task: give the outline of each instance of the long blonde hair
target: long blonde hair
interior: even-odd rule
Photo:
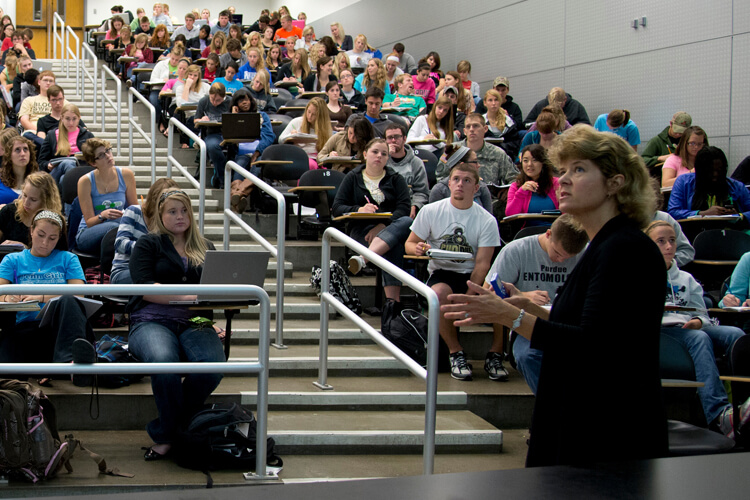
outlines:
[[[340,79],[340,73],[344,70],[339,69],[341,60],[344,60],[346,63],[346,69],[351,70],[351,66],[349,58],[345,52],[340,52],[342,53],[337,54],[334,60],[333,74],[335,75],[336,79]]]
[[[488,106],[487,109],[487,118],[489,125],[500,130],[504,130],[506,126],[506,113],[504,109],[500,106],[497,111],[497,113],[493,116]],[[502,97],[500,93],[494,89],[489,89],[484,96],[485,106],[488,96],[495,97],[500,102],[502,101]],[[465,90],[462,86],[462,90],[466,91]]]
[[[133,41],[130,47],[131,47],[128,53],[129,56],[133,57],[138,49],[138,44],[142,42],[146,42],[143,48],[144,52],[148,47],[149,36],[145,33],[140,33],[133,38]]]
[[[383,61],[377,58],[373,58],[368,61],[367,65],[369,65],[372,60],[378,66],[378,70],[374,81],[370,78],[369,71],[365,68],[363,80],[362,84],[364,89],[368,89],[372,86],[377,87],[384,91],[387,84],[387,73]]]
[[[175,200],[181,202],[186,209],[190,224],[186,233],[185,252],[188,258],[188,262],[194,266],[199,266],[204,262],[206,252],[208,248],[205,240],[201,235],[197,228],[195,219],[192,208],[191,201],[185,192],[174,188],[167,188],[160,193],[157,205],[158,217],[154,217],[154,225],[152,231],[157,234],[165,234],[169,236],[170,240],[174,243],[174,235],[163,225],[163,210],[168,200]]]
[[[257,62],[254,68],[257,72],[264,71],[265,69],[265,62],[263,56],[263,50],[254,46],[247,49],[247,52],[255,51],[258,55]]]
[[[68,139],[69,133],[73,131],[67,129],[62,118],[67,112],[71,112],[78,116],[80,122],[81,115],[79,109],[75,104],[69,103],[61,109],[61,118],[58,127],[58,135],[57,148],[55,152],[56,156],[70,156],[71,149],[71,145]]]
[[[40,196],[40,210],[51,210],[57,212],[62,212],[62,206],[60,192],[52,176],[45,172],[33,172],[27,176],[24,182],[24,187],[28,185],[32,186],[39,190]],[[14,201],[16,207],[15,218],[18,221],[22,221],[25,211],[22,198],[20,197]],[[29,216],[34,215],[30,213]]]
[[[316,146],[316,150],[320,151],[333,134],[329,112],[325,102],[322,98],[316,97],[309,101],[303,114],[302,124],[300,128],[300,132],[305,133],[312,133],[311,126],[314,128],[314,132],[317,136]],[[317,116],[314,124],[310,124],[307,120],[307,111],[310,106],[314,106],[317,111]]]
[[[267,68],[276,69],[280,67],[282,58],[281,57],[281,49],[278,44],[274,43],[268,49],[267,54],[265,60]],[[272,62],[271,56],[271,52],[275,49],[279,51],[275,62]],[[276,65],[272,67],[272,64]]]
[[[310,74],[311,70],[308,61],[308,52],[304,49],[297,49],[294,53],[295,55],[300,54],[299,65],[295,67],[294,60],[292,57],[291,69],[293,74],[295,73],[296,69],[301,69],[302,73],[301,78],[304,79]]]
[[[439,127],[443,128],[445,135],[445,142],[450,145],[453,141],[454,133],[454,119],[452,111],[452,102],[450,98],[446,96],[441,96],[434,104],[430,112],[427,117],[427,122],[430,132],[436,137],[440,137],[440,132]],[[436,114],[436,110],[439,105],[448,107],[448,111],[443,119],[438,121]]]
[[[251,47],[255,47],[259,49],[261,57],[263,56],[265,49],[262,43],[262,37],[259,32],[253,31],[247,37],[247,41],[244,46],[243,49],[246,53]],[[255,45],[251,44],[252,38],[255,34],[258,36],[258,41]]]

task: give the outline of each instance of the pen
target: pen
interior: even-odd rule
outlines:
[[[364,195],[364,197],[367,203],[370,204],[371,204],[371,202],[367,195]]]

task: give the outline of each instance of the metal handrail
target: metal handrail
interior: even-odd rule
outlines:
[[[365,333],[403,364],[412,373],[426,381],[425,426],[425,433],[423,453],[423,471],[425,475],[432,474],[434,469],[437,387],[437,371],[439,336],[438,326],[439,322],[439,301],[436,293],[429,287],[376,253],[365,247],[335,228],[327,228],[323,235],[321,262],[321,311],[320,316],[321,326],[319,380],[313,384],[321,389],[328,390],[333,388],[327,382],[328,338],[328,327],[329,305],[346,318],[352,321]],[[359,316],[352,311],[330,293],[330,268],[331,240],[339,241],[372,264],[387,272],[427,299],[428,305],[428,330],[427,371],[423,368]]]
[[[78,93],[80,90],[78,65],[80,65],[80,40],[73,30],[70,26],[66,26],[65,29],[66,61],[66,78],[70,78],[69,69],[69,61],[68,56],[75,58],[76,68],[75,72],[76,76],[76,92]],[[73,47],[75,47],[75,54],[73,53],[68,41],[68,36],[72,36],[75,40]]]
[[[97,71],[98,59],[95,54],[87,44],[81,43],[82,50],[82,62],[81,66],[82,78],[81,101],[85,101],[86,85],[86,77],[91,81],[93,89],[93,118],[96,119],[98,104],[98,87],[99,81],[97,78]],[[88,56],[89,54],[93,63],[93,68],[92,72],[89,72],[86,67],[87,54]]]
[[[286,201],[283,195],[277,190],[233,161],[228,161],[225,166],[224,215],[224,250],[229,250],[230,222],[233,221],[251,237],[267,250],[277,261],[276,290],[276,342],[272,344],[277,349],[287,349],[283,342],[284,267],[285,259],[286,211]],[[233,171],[252,181],[255,187],[269,194],[277,203],[277,243],[275,247],[254,229],[244,222],[240,215],[233,212],[230,208],[231,190],[227,188],[232,182],[231,178]]]
[[[269,356],[270,328],[270,300],[267,293],[261,288],[253,285],[189,285],[190,293],[194,294],[199,290],[201,294],[212,295],[225,294],[259,301],[260,305],[258,362],[204,362],[150,363],[100,363],[86,364],[64,363],[14,363],[0,364],[0,372],[11,375],[45,373],[50,375],[71,374],[151,374],[184,373],[258,373],[257,389],[258,397],[256,412],[257,417],[256,470],[255,475],[244,474],[247,479],[268,479],[266,472],[266,449],[268,402]],[[90,294],[95,287],[97,294],[129,296],[134,295],[185,295],[186,285],[88,285],[84,284],[30,285],[9,284],[0,286],[0,294],[43,294],[79,295]]]
[[[64,45],[63,37],[64,37],[65,22],[56,11],[55,13],[54,11],[52,21],[52,43],[53,59],[57,59],[57,42],[59,41],[61,45]],[[60,32],[58,35],[57,27],[59,23],[60,28]],[[63,54],[63,59],[68,54],[64,51]]]
[[[105,126],[105,102],[111,106],[114,110],[115,114],[118,118],[121,113],[121,101],[122,97],[121,93],[122,83],[121,79],[105,64],[101,64],[101,102],[102,106],[101,113],[101,132],[104,133],[106,129]],[[106,77],[108,75],[116,82],[116,104],[107,94],[106,90],[107,86]],[[117,155],[121,155],[121,119],[116,119],[117,133]]]
[[[199,228],[202,234],[204,229],[205,209],[205,190],[206,168],[206,157],[207,151],[205,142],[185,125],[173,117],[169,120],[168,127],[168,136],[167,141],[168,145],[167,160],[167,177],[172,179],[172,165],[174,165],[199,192]],[[199,158],[199,182],[188,172],[187,168],[181,165],[173,155],[173,143],[175,135],[174,127],[176,127],[199,145],[200,149]]]
[[[155,183],[156,177],[156,110],[149,100],[134,88],[130,87],[128,91],[128,110],[129,136],[129,164],[133,166],[133,151],[134,149],[133,136],[134,127],[151,147],[151,183]],[[151,134],[146,133],[134,118],[133,107],[133,100],[131,96],[135,98],[146,106],[150,113],[151,119]]]

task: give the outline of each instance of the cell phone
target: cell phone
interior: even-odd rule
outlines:
[[[499,281],[497,273],[493,273],[491,277],[490,282],[496,294],[503,299],[510,297],[501,281]]]

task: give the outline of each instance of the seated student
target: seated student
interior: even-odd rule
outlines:
[[[689,352],[695,366],[696,380],[704,384],[698,390],[708,427],[719,432],[733,439],[732,406],[729,402],[716,365],[715,356],[727,356],[736,340],[743,336],[744,332],[738,328],[730,326],[713,326],[706,310],[703,299],[703,289],[689,273],[680,270],[673,260],[676,247],[676,236],[673,228],[669,223],[661,221],[651,222],[645,232],[658,246],[664,258],[668,271],[668,277],[666,285],[666,305],[693,308],[692,312],[672,311],[665,311],[662,321],[661,334],[671,338],[685,347]],[[745,412],[749,403],[744,403],[742,425],[750,418],[750,412]]]
[[[330,80],[325,87],[327,98],[327,105],[330,118],[335,130],[339,131],[343,130],[344,125],[352,114],[352,107],[341,105],[341,89],[338,83],[334,80]]]
[[[456,94],[457,98],[457,109],[467,115],[475,111],[475,107],[474,100],[470,91],[463,87],[460,75],[457,71],[448,71],[445,75],[445,85],[440,94],[435,97],[439,97],[445,93],[447,88],[452,88]]]
[[[210,87],[209,84],[201,79],[202,68],[197,65],[189,65],[187,72],[186,83],[178,82],[174,84],[175,102],[178,108],[187,103],[197,103],[202,98],[207,95]],[[191,131],[195,131],[193,124],[194,111],[187,111],[185,112],[179,112],[175,115],[179,120],[186,124]],[[181,144],[183,149],[189,148],[189,140],[185,134],[181,134]]]
[[[165,32],[168,27],[170,31],[173,28],[171,18],[164,14],[163,7],[161,3],[155,3],[154,6],[153,16],[153,20],[157,25],[157,29],[160,24],[165,27]]]
[[[746,185],[750,183],[750,156],[747,156],[740,162],[731,174],[731,178],[739,181]]]
[[[471,63],[466,60],[461,60],[457,66],[457,72],[459,73],[461,82],[460,82],[464,89],[468,91],[475,103],[480,101],[480,88],[478,82],[473,81],[470,79],[471,67]],[[446,76],[446,85],[448,85],[447,78],[447,73]]]
[[[137,79],[141,81],[164,82],[177,76],[178,65],[180,60],[185,55],[185,44],[180,41],[176,41],[164,59],[161,60],[154,65],[152,72],[145,74],[141,74]],[[158,105],[157,112],[157,117],[159,117],[160,105]],[[158,96],[158,90],[152,90],[150,94],[156,92]]]
[[[134,36],[131,29],[127,26],[123,26],[123,27],[120,31],[120,35],[115,40],[114,44],[110,45],[108,50],[117,49],[125,49],[129,45],[131,45],[134,41]]]
[[[234,62],[237,64],[238,68],[244,66],[248,61],[246,54],[242,52],[242,46],[240,41],[236,39],[231,39],[227,41],[226,48],[227,52],[219,56],[219,65],[221,69],[226,69],[229,62]],[[260,56],[262,57],[263,52],[260,52]]]
[[[24,73],[24,81],[21,86],[21,99],[22,101],[29,97],[39,95],[39,71],[34,68],[31,68]]]
[[[126,208],[120,221],[115,241],[115,253],[110,274],[110,280],[112,284],[133,284],[129,267],[129,263],[133,248],[140,237],[149,233],[149,227],[152,227],[155,221],[154,217],[159,196],[165,189],[179,189],[178,184],[172,179],[163,177],[156,180],[149,189],[145,200],[141,205],[137,204]]]
[[[400,116],[406,116],[412,121],[418,117],[422,111],[426,110],[426,103],[422,97],[414,95],[414,86],[412,76],[408,74],[401,74],[395,78],[396,93],[388,94],[384,97],[383,107],[400,108],[391,112]]]
[[[25,29],[16,31],[15,27],[11,24],[5,24],[3,27],[2,45],[0,47],[0,51],[4,52],[17,44],[19,40],[18,37],[14,40],[13,34],[18,32],[23,40],[23,45],[27,50],[32,48],[29,42],[26,38],[26,36],[30,32],[33,39],[33,31]]]
[[[308,56],[307,52],[301,49],[294,52],[294,54],[290,62],[286,63],[277,71],[276,82],[282,81],[285,82],[293,82],[295,81],[301,84],[303,80],[307,78],[311,70],[308,61]]]
[[[317,97],[310,100],[306,106],[303,115],[292,119],[278,138],[279,143],[291,142],[302,148],[309,155],[311,168],[316,168],[318,163],[314,162],[319,150],[322,149],[333,133],[327,107],[324,100]],[[303,138],[295,138],[296,134],[312,134],[315,139]]]
[[[545,149],[549,149],[557,135],[558,119],[555,114],[555,108],[551,106],[546,106],[538,115],[535,122],[538,129],[529,132],[525,134],[521,144],[521,149],[532,144],[541,144]]]
[[[209,54],[213,53],[217,55],[217,56],[223,53],[223,50],[225,46],[227,39],[226,35],[222,32],[218,32],[212,37],[209,45],[202,51],[201,56],[203,58],[207,58]]]
[[[494,89],[490,89],[485,94],[483,102],[486,108],[486,112],[483,115],[488,127],[485,137],[490,138],[501,138],[502,142],[498,146],[504,150],[509,157],[516,158],[520,148],[521,138],[519,137],[517,124],[505,109],[502,104],[502,95]]]
[[[403,43],[399,42],[393,46],[393,54],[399,59],[398,63],[398,67],[402,70],[403,73],[410,74],[417,69],[417,65],[415,60],[413,56],[405,52],[405,47]]]
[[[734,307],[750,307],[750,252],[743,254],[731,275],[730,282],[725,295],[719,304],[721,308]],[[748,323],[745,323],[745,330],[748,330]]]
[[[582,123],[590,125],[590,121],[587,113],[583,105],[578,101],[574,99],[561,88],[557,87],[551,89],[547,97],[537,102],[529,113],[524,121],[525,127],[533,123],[544,108],[555,103],[562,109],[568,120],[571,125]]]
[[[429,63],[420,63],[416,75],[413,74],[414,94],[423,98],[427,105],[430,106],[435,103],[436,97],[436,92],[435,83],[431,76],[431,72]]]
[[[316,44],[314,29],[311,25],[307,25],[302,31],[302,35],[295,43],[295,49],[299,49],[301,48],[306,50],[311,51],[312,47]]]
[[[174,42],[176,36],[181,34],[185,36],[186,40],[190,40],[199,36],[200,28],[195,25],[196,16],[192,12],[188,12],[184,17],[184,25],[176,28],[173,32],[171,38]]]
[[[340,216],[350,212],[367,213],[390,212],[392,216],[383,222],[370,220],[352,221],[347,225],[349,236],[363,245],[369,245],[370,250],[384,257],[396,266],[402,266],[404,251],[403,245],[407,238],[412,220],[409,216],[409,189],[403,177],[387,166],[388,154],[388,147],[384,139],[375,138],[366,145],[364,152],[365,164],[354,168],[344,179],[337,193],[332,208],[332,215]],[[383,272],[384,291],[387,298],[399,301],[401,283],[391,275]],[[349,259],[349,271],[356,275],[366,264],[366,260],[361,256],[355,256]]]
[[[697,126],[692,126],[685,129],[673,154],[668,156],[662,167],[661,174],[662,172],[661,183],[662,187],[668,187],[673,186],[676,178],[680,175],[693,172],[696,155],[705,147],[709,146],[707,134],[703,129]]]
[[[179,82],[185,84],[188,68],[190,65],[190,59],[183,58],[178,61],[176,75],[165,82],[161,89],[152,89],[149,95],[149,101],[155,108],[160,131],[166,136],[168,136],[167,121],[168,118],[163,116],[162,111],[162,96],[166,94],[171,94],[175,84]],[[177,106],[174,102],[169,108],[169,116],[174,115],[174,110]]]
[[[265,59],[266,67],[269,72],[274,71],[278,71],[282,64],[281,49],[279,45],[273,44],[267,51],[266,57]]]
[[[18,59],[15,54],[9,54],[6,60],[6,65],[4,69],[0,72],[0,82],[6,89],[9,94],[12,92],[13,86],[13,82],[17,75],[18,69]]]
[[[201,52],[197,53],[191,50],[189,56],[190,54],[191,59],[196,60],[200,54],[202,58],[202,53],[208,49],[210,50],[211,39],[210,30],[210,26],[206,25],[202,25],[199,29],[197,37],[188,40],[187,48],[192,49],[197,49]]]
[[[292,59],[294,54],[297,49],[294,48],[296,44],[296,37],[292,36],[287,38],[281,46],[281,55],[282,59]],[[308,53],[309,60],[312,66],[315,64],[311,54]],[[298,49],[303,50],[305,49]]]
[[[399,61],[397,55],[391,54],[386,59],[384,63],[386,74],[386,82],[389,86],[391,92],[394,92],[396,88],[394,79],[405,73],[398,67]]]
[[[211,33],[214,37],[220,32],[227,36],[228,36],[230,27],[229,18],[230,14],[228,10],[224,10],[219,13],[218,18],[216,23],[212,26]]]
[[[474,112],[465,118],[464,132],[467,138],[455,144],[460,145],[465,145],[476,153],[480,177],[483,181],[497,185],[508,185],[517,179],[518,171],[510,157],[500,148],[483,140],[487,130],[487,126],[482,116]],[[445,176],[448,170],[445,165],[445,161],[442,157],[437,169],[438,178]]]
[[[638,126],[630,119],[630,111],[623,109],[616,109],[607,114],[600,114],[594,124],[595,129],[602,132],[611,132],[625,139],[633,148],[637,153],[637,147],[641,142]]]
[[[452,144],[446,147],[445,159],[444,161],[448,172],[459,163],[464,163],[474,167],[479,173],[479,168],[476,153],[468,147],[457,144]],[[492,197],[487,185],[480,179],[479,184],[479,188],[474,194],[474,201],[487,211],[492,213]],[[434,185],[430,192],[429,203],[433,203],[450,196],[449,175],[447,175],[435,185]]]
[[[84,126],[80,126],[80,110],[75,104],[67,104],[62,108],[61,117],[58,128],[50,131],[44,140],[39,157],[39,166],[42,171],[49,172],[62,191],[62,180],[68,171],[78,166],[78,162],[75,158],[75,154],[81,153],[84,142],[95,136]]]
[[[343,26],[338,22],[330,24],[331,36],[333,40],[338,48],[340,52],[345,52],[351,50],[353,47],[353,40],[351,35],[346,35],[344,31]]]
[[[125,50],[124,55],[137,59],[126,66],[126,84],[129,88],[136,84],[137,75],[132,72],[136,68],[150,67],[154,62],[153,53],[148,46],[149,37],[144,33],[135,36],[134,43],[128,46]]]
[[[60,295],[40,294],[36,295],[4,295],[1,300],[5,302],[37,301],[41,304],[48,304],[51,322],[43,327],[37,317],[39,311],[21,311],[16,313],[16,323],[12,330],[4,331],[0,339],[0,363],[69,363],[73,360],[72,351],[73,342],[81,337],[94,342],[93,330],[88,322],[84,307],[73,295]],[[63,216],[58,211],[42,210],[34,215],[31,223],[30,248],[6,255],[0,264],[0,284],[83,284],[85,280],[83,271],[77,257],[67,251],[66,224]],[[49,385],[49,378],[39,379],[39,385]],[[50,303],[55,296],[55,301]]]
[[[371,87],[364,96],[365,111],[357,114],[366,117],[373,126],[377,137],[383,137],[385,127],[391,123],[386,117],[381,115],[381,108],[384,95],[382,90],[376,87]],[[349,118],[351,120],[354,115]]]
[[[37,134],[37,123],[40,118],[50,113],[51,109],[51,105],[47,93],[50,87],[55,84],[55,74],[51,71],[47,70],[40,73],[39,79],[40,91],[39,95],[27,98],[21,104],[18,115],[21,126],[24,130],[23,135],[32,140],[38,148],[42,146],[42,137]]]
[[[347,121],[343,131],[337,132],[330,138],[319,152],[317,158],[320,163],[330,157],[340,156],[353,157],[362,159],[366,145],[375,137],[374,129],[368,120],[358,115]],[[329,168],[347,173],[353,166],[333,164]]]
[[[497,273],[498,281],[513,287],[537,305],[544,306],[552,303],[559,287],[563,284],[581,256],[589,237],[570,215],[561,215],[545,233],[513,240],[503,247],[486,275],[484,287],[489,289],[492,276]],[[542,351],[530,348],[530,341],[517,334],[512,343],[512,351],[519,371],[524,377],[532,392],[536,395],[542,359]],[[497,343],[495,352],[503,353],[503,346],[502,326],[493,325],[494,338]],[[507,380],[507,372],[500,362],[499,377],[494,380]]]
[[[521,159],[522,169],[516,180],[509,189],[505,214],[509,216],[521,213],[541,213],[546,210],[555,210],[559,208],[557,193],[559,186],[558,178],[554,176],[556,170],[546,155],[546,150],[540,145],[529,145],[521,153]]]
[[[16,111],[19,111],[21,103],[21,91],[22,85],[25,81],[25,72],[33,68],[33,60],[28,56],[22,56],[17,58],[18,60],[18,64],[14,80],[13,78],[11,95]]]
[[[657,135],[650,139],[642,153],[644,161],[649,169],[651,176],[661,180],[661,165],[666,161],[670,154],[674,152],[684,131],[692,125],[692,118],[688,113],[681,111],[674,114],[668,126]]]
[[[464,293],[467,289],[467,280],[481,285],[490,266],[494,250],[500,243],[497,222],[492,215],[474,203],[473,199],[479,188],[479,175],[474,167],[460,161],[450,170],[449,181],[450,197],[439,202],[428,204],[420,210],[413,224],[405,247],[407,254],[424,256],[430,248],[471,253],[475,259],[462,261],[430,260],[428,264],[429,278],[426,284],[436,292],[441,305],[449,303],[448,296],[453,293]],[[439,331],[450,352],[451,376],[455,379],[465,381],[472,380],[472,367],[467,360],[452,320],[447,320],[441,310],[439,326]],[[494,342],[485,358],[485,369],[492,380],[499,376],[503,358],[501,350],[497,351]]]
[[[444,96],[437,100],[428,115],[420,115],[414,122],[408,132],[407,141],[432,140],[437,139],[445,141],[434,145],[419,145],[416,147],[432,152],[440,152],[447,144],[451,144],[455,140],[454,125],[454,117],[452,113],[452,101],[447,97]]]
[[[26,55],[32,59],[36,59],[34,50],[30,48],[25,48],[23,33],[19,31],[15,31],[11,36],[12,46],[3,52],[0,60],[0,64],[5,65],[7,55],[12,52],[19,58]]]
[[[372,54],[366,52],[367,46],[367,37],[363,34],[359,34],[354,40],[354,44],[351,50],[346,51],[346,53],[349,58],[350,64],[352,68],[366,68],[368,61],[372,58]]]
[[[31,174],[39,170],[36,158],[36,149],[31,141],[24,137],[18,135],[9,137],[3,145],[5,153],[2,158],[2,166],[0,166],[0,205],[4,205],[12,202],[18,198],[26,178]]]
[[[226,66],[223,77],[216,78],[213,83],[221,83],[225,88],[228,93],[232,93],[244,87],[242,82],[235,78],[239,70],[238,64],[234,61],[230,61]]]
[[[508,96],[509,88],[509,80],[505,77],[499,76],[494,79],[492,90],[496,91],[500,97],[500,105],[506,113],[510,117],[517,128],[523,127],[523,116],[520,107],[513,100],[512,96]],[[488,113],[487,102],[481,101],[476,104],[476,112],[483,114]],[[485,93],[485,99],[488,97]]]
[[[94,167],[93,171],[81,177],[78,182],[77,189],[82,215],[76,238],[76,244],[81,251],[98,255],[102,238],[110,229],[118,227],[123,209],[138,203],[134,173],[128,168],[116,167],[111,145],[108,141],[97,138],[91,138],[84,143],[82,149],[84,160]]]
[[[0,211],[0,244],[19,244],[28,248],[30,244],[30,228],[34,215],[40,210],[51,210],[59,213],[62,208],[59,190],[52,177],[42,172],[34,172],[26,177],[21,192],[21,196],[12,202],[4,205]]]
[[[345,70],[351,70],[351,66],[349,62],[348,56],[344,53],[338,53],[334,58],[334,68],[333,73],[336,78],[340,80],[341,78],[341,72]]]
[[[167,49],[170,45],[170,38],[168,33],[167,28],[164,24],[157,24],[151,37],[148,44],[149,47],[154,48]]]
[[[341,71],[339,76],[341,88],[341,97],[342,103],[352,108],[353,112],[361,112],[365,110],[365,99],[362,93],[352,87],[355,80],[351,69],[345,69]]]
[[[262,71],[256,73],[248,90],[257,104],[258,110],[268,113],[276,113],[278,109],[274,99],[271,94],[269,81],[270,77],[268,71]]]
[[[387,80],[385,67],[380,59],[370,59],[365,66],[365,71],[355,79],[354,88],[364,93],[371,87],[374,86],[380,88],[387,95],[391,94],[391,90]]]
[[[404,178],[410,190],[411,210],[409,216],[414,219],[418,211],[428,202],[430,192],[428,179],[424,163],[420,158],[416,157],[411,147],[406,144],[406,131],[402,125],[395,123],[391,123],[385,127],[385,139],[389,149],[388,167],[392,168]]]
[[[261,41],[263,45],[265,50],[270,50],[275,43],[273,39],[275,32],[273,28],[268,26],[262,27],[259,26],[258,29],[252,29],[252,25],[250,30],[245,32],[248,33],[257,32],[262,34]]]
[[[220,73],[221,69],[219,66],[219,56],[216,54],[209,54],[206,59],[205,66],[203,72],[203,79],[206,83],[210,85]]]
[[[288,15],[283,15],[280,20],[281,24],[281,28],[276,31],[274,37],[274,41],[277,41],[281,39],[287,39],[292,36],[295,36],[299,39],[303,37],[303,30],[293,25],[293,19]]]
[[[258,105],[250,92],[246,89],[241,89],[233,95],[230,105],[232,113],[261,113],[261,136],[257,142],[241,144],[237,149],[236,154],[233,147],[230,151],[229,156],[234,156],[236,163],[257,176],[261,173],[261,167],[257,166],[249,167],[263,152],[269,146],[273,144],[276,139],[270,119],[266,112],[259,109]],[[252,182],[241,176],[237,172],[233,172],[232,179],[230,205],[235,212],[242,213],[248,207],[248,198],[253,188]]]
[[[207,96],[205,96],[199,100],[194,117],[194,124],[203,121],[221,122],[223,113],[230,113],[230,105],[229,100],[226,96],[226,90],[221,83],[214,82],[211,86]],[[205,130],[204,142],[205,140],[207,153],[214,167],[214,172],[211,182],[213,188],[223,189],[224,179],[224,169],[227,159],[222,150],[221,144],[223,139],[220,127],[210,127]]]
[[[750,194],[743,184],[733,179],[726,177],[728,166],[726,157],[721,149],[714,147],[708,147],[701,150],[695,158],[695,172],[681,175],[675,181],[669,201],[668,213],[678,220],[695,215],[719,215],[740,214],[741,218],[747,219],[750,215]]]
[[[231,24],[229,29],[228,40],[235,39],[242,43],[244,41],[244,37],[241,25],[237,24]],[[260,34],[256,32],[257,42],[260,43]]]
[[[136,11],[136,18],[131,21],[130,27],[134,34],[146,33],[150,36],[152,34],[156,24],[145,15],[145,10],[139,7]]]
[[[133,249],[129,265],[134,284],[199,284],[206,251],[214,246],[201,236],[195,223],[190,199],[183,191],[168,189],[159,196],[152,231],[139,239]],[[187,306],[171,305],[171,301],[196,299],[196,294],[179,296],[149,295],[132,297],[128,305],[130,316],[129,349],[141,362],[217,362],[225,360],[222,343],[212,327],[196,327],[189,320],[195,315]],[[183,378],[180,373],[151,375],[152,388],[159,416],[147,424],[147,431],[155,444],[143,455],[146,462],[161,459],[168,454],[172,443],[184,422],[190,421],[222,379],[222,374],[189,374]],[[201,312],[210,318],[211,313]]]
[[[465,139],[464,129],[466,116],[462,111],[458,110],[457,104],[458,102],[458,92],[456,88],[451,86],[445,86],[441,92],[441,96],[446,97],[451,101],[451,112],[454,118],[454,134],[457,140],[461,139]]]
[[[316,66],[317,73],[312,73],[305,78],[303,82],[304,88],[306,92],[324,92],[329,82],[333,81],[333,67],[334,63],[333,59],[327,56],[324,56],[317,59]]]

